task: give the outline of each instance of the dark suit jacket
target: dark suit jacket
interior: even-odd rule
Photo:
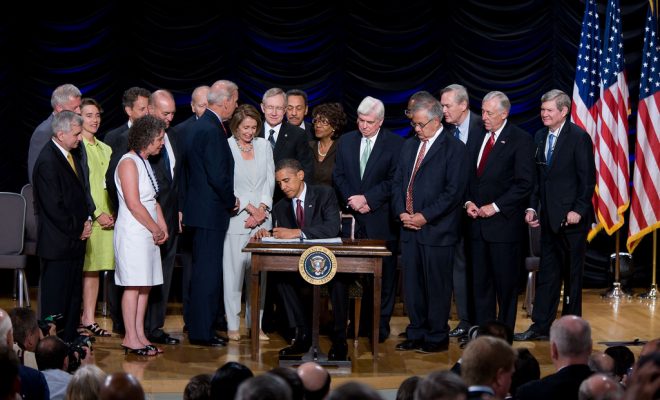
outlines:
[[[296,126],[291,125],[287,122],[283,121],[279,131],[278,138],[273,152],[273,156],[275,165],[282,159],[296,159],[301,163],[305,176],[305,181],[311,183],[313,178],[313,155],[309,146],[307,136],[304,130]],[[267,139],[264,125],[261,130],[258,136]],[[280,189],[276,189],[276,193],[281,193]]]
[[[91,195],[91,188],[89,178],[90,174],[89,170],[88,159],[86,149],[82,139],[81,141],[76,149],[72,149],[72,154],[78,157],[80,161],[81,169],[79,170],[81,175],[81,180],[85,189],[86,197],[88,208],[89,215],[93,215],[96,208],[94,201]]]
[[[316,140],[315,132],[314,131],[313,124],[309,121],[305,121],[305,126],[304,130],[307,136],[307,141]]]
[[[483,141],[484,134],[485,134],[483,122],[481,116],[471,111],[470,110],[467,118],[469,119],[468,126],[468,132],[466,146],[469,154],[473,154],[475,151],[478,152]],[[449,130],[446,132],[453,134],[454,128],[455,130],[455,125],[446,123],[442,125]]]
[[[593,373],[587,365],[571,365],[563,368],[554,374],[545,377],[545,378],[527,383],[518,388],[516,395],[516,399],[523,400],[545,400],[543,399],[554,400],[558,399],[565,400],[578,399],[578,391],[581,383]]]
[[[416,240],[421,244],[433,246],[454,246],[458,240],[458,232],[462,209],[461,204],[467,181],[468,173],[466,168],[462,168],[467,161],[467,153],[464,144],[443,129],[425,156],[415,177],[413,189],[413,204],[414,212],[420,212],[428,222],[418,231],[413,231],[406,229],[401,229],[401,241],[409,241],[413,234],[417,236]],[[420,141],[416,136],[404,141],[398,166],[393,183],[393,209],[397,218],[402,213],[406,212],[406,192],[414,166]]]
[[[111,157],[106,174],[106,188],[111,202],[115,212],[118,212],[118,197],[114,177],[117,166],[119,161],[124,154],[126,154],[128,146],[128,136],[129,126],[128,128],[128,122],[108,132],[105,136],[104,143],[111,147],[112,151]]]
[[[558,232],[561,224],[569,211],[574,211],[581,215],[581,223],[572,229],[587,228],[593,216],[592,200],[596,177],[593,147],[590,136],[583,130],[573,123],[566,121],[557,139],[553,153],[551,165],[547,167],[545,149],[548,132],[547,126],[535,133],[537,180],[531,197],[529,206],[538,212],[540,206],[548,219],[552,231]]]
[[[177,140],[177,144],[179,148],[179,153],[183,153],[182,150],[184,146],[183,141],[184,143],[185,134],[193,125],[197,120],[196,114],[193,113],[190,117],[173,127],[173,128],[176,133]]]
[[[76,175],[60,150],[53,142],[49,141],[44,147],[35,164],[33,178],[36,212],[38,216],[38,229],[37,254],[43,258],[53,260],[69,259],[84,256],[86,245],[85,241],[80,240],[84,225],[89,216],[86,194],[81,178]],[[74,161],[77,171],[82,171],[80,162],[74,154]]]
[[[466,196],[466,200],[474,202],[477,208],[494,202],[501,211],[489,218],[483,218],[471,219],[471,234],[474,239],[479,237],[492,242],[511,242],[518,241],[525,225],[524,218],[524,211],[529,200],[529,196],[533,187],[534,175],[533,142],[530,135],[508,121],[499,136],[486,161],[483,173],[480,177],[476,174],[478,154],[483,141],[474,147],[470,162],[470,180]]]
[[[235,205],[236,199],[233,193],[234,182],[233,177],[234,161],[224,132],[220,126],[220,119],[209,109],[190,127],[183,141],[184,145],[181,168],[180,195],[181,206],[183,213],[184,225],[211,230],[227,230],[229,223],[230,212]]]
[[[325,186],[321,186],[307,185],[307,189],[304,202],[305,224],[302,230],[306,238],[311,239],[339,237],[340,221],[339,210],[334,192],[332,188]],[[277,202],[273,209],[273,223],[277,222],[277,226],[289,228],[298,228],[294,211],[293,210],[292,199],[284,198]]]
[[[358,231],[362,230],[366,238],[377,239],[394,240],[397,236],[398,224],[391,214],[392,182],[399,161],[399,157],[404,140],[399,136],[386,129],[381,129],[372,150],[362,178],[360,176],[360,146],[363,134],[356,130],[343,135],[338,142],[333,180],[343,210],[354,215]],[[349,197],[358,194],[364,195],[371,210],[367,215],[359,213],[346,206]]]
[[[174,175],[171,174],[166,165],[163,153],[166,149],[164,144],[161,150],[161,154],[149,157],[149,161],[151,165],[159,187],[158,198],[170,236],[178,231],[178,213],[179,209],[178,200],[178,171],[181,165],[181,159],[178,144],[177,132],[172,128],[167,128],[167,135],[173,150],[175,160]]]

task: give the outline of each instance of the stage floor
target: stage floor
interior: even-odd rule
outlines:
[[[259,361],[253,363],[250,356],[250,344],[245,327],[241,326],[241,332],[244,336],[240,342],[230,342],[226,348],[212,349],[189,345],[182,329],[181,304],[170,303],[165,329],[174,336],[182,339],[182,344],[175,346],[164,346],[164,354],[154,357],[125,356],[120,347],[121,339],[118,335],[108,338],[97,338],[95,346],[96,364],[106,372],[127,371],[139,378],[147,393],[182,393],[190,377],[203,373],[212,373],[226,361],[235,361],[245,364],[257,374],[277,366],[277,351],[287,344],[276,334],[271,334],[270,342],[262,342]],[[392,332],[391,337],[379,346],[379,358],[374,364],[368,339],[360,337],[357,347],[350,346],[349,354],[353,361],[351,373],[333,373],[333,387],[348,380],[359,380],[377,389],[396,389],[401,381],[412,375],[425,375],[434,370],[449,369],[460,356],[461,350],[456,340],[452,338],[448,352],[426,355],[413,352],[398,352],[393,349],[400,340],[397,336],[408,323],[408,318],[402,315],[399,303],[391,324]],[[635,298],[615,301],[599,297],[602,290],[589,289],[584,291],[583,313],[585,318],[591,323],[595,350],[603,350],[607,347],[599,342],[645,340],[660,337],[660,320],[656,315],[657,302]],[[513,347],[528,347],[541,364],[542,376],[553,372],[547,341],[535,342],[516,342]],[[522,296],[519,300],[519,309],[516,331],[524,331],[532,322],[521,307]],[[7,310],[17,303],[5,297],[0,299],[0,307]],[[109,330],[112,324],[110,319],[99,316],[97,320],[102,327]],[[328,338],[321,337],[321,347],[325,352],[329,347]],[[641,346],[629,346],[635,355],[639,354]],[[456,326],[456,321],[450,321],[450,327]]]

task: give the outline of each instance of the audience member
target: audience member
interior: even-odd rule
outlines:
[[[0,345],[0,399],[5,400],[15,400],[20,397],[21,387],[21,380],[19,376],[19,360],[13,350],[5,346]]]
[[[338,141],[337,141],[344,131],[346,124],[347,117],[340,103],[324,103],[315,107],[312,114],[313,116],[312,122],[314,139],[308,142],[314,157],[314,175],[311,181],[318,185],[322,185],[333,186],[333,171],[335,167]]]
[[[415,395],[416,390],[421,380],[419,376],[410,376],[403,381],[400,385],[397,391],[396,396],[396,400],[413,400]]]
[[[615,361],[612,357],[605,353],[598,351],[594,351],[589,357],[588,364],[591,370],[596,373],[601,373],[608,376],[615,376]]]
[[[41,340],[38,345],[36,351],[36,360],[40,371],[43,373],[49,388],[51,400],[62,400],[65,398],[67,387],[73,376],[67,371],[69,362],[67,345],[59,338],[55,336],[48,336]]]
[[[372,388],[364,383],[353,381],[354,382],[349,382],[342,385],[330,392],[326,399],[327,400],[382,400],[382,397]]]
[[[614,374],[618,381],[625,384],[624,378],[628,378],[628,374],[635,362],[635,356],[629,348],[625,346],[612,346],[605,349],[605,354],[609,355],[614,361]],[[644,346],[640,352],[640,356],[644,355]]]
[[[210,394],[211,392],[211,376],[208,374],[200,374],[192,377],[186,386],[184,390],[183,397],[184,400],[209,400],[212,398]],[[223,397],[213,397],[218,399]],[[229,399],[231,397],[225,397]]]
[[[244,365],[237,362],[228,362],[216,370],[211,379],[210,395],[212,399],[216,399],[225,398],[229,399],[234,398],[239,385],[244,381],[254,376],[251,370]]]
[[[633,372],[624,397],[627,400],[655,400],[660,399],[660,352],[657,351],[640,357]]]
[[[504,340],[511,345],[513,341],[513,331],[504,323],[496,320],[492,320],[480,325],[474,325],[468,330],[468,334],[460,339],[460,347],[464,348],[470,341],[482,336],[487,336],[496,337]],[[461,367],[462,359],[460,359],[452,366],[451,371],[461,376]]]
[[[462,356],[462,377],[468,387],[468,399],[479,399],[485,395],[497,399],[504,399],[509,392],[517,354],[511,346],[502,339],[488,336],[483,336],[469,342]]]
[[[467,387],[461,377],[450,371],[437,371],[430,374],[418,383],[414,395],[414,400],[465,400],[468,394]]]
[[[43,335],[39,327],[36,314],[32,309],[27,307],[21,308],[16,308],[10,310],[9,314],[13,329],[14,349],[19,348],[20,352],[16,352],[22,364],[31,368],[38,369],[36,362],[35,355],[36,348],[39,341]]]
[[[291,390],[284,379],[274,374],[270,374],[266,373],[249,379],[240,384],[236,393],[235,400],[291,400],[292,396]]]
[[[550,353],[551,359],[557,372],[537,381],[530,382],[520,387],[517,392],[517,398],[521,400],[528,400],[559,399],[566,400],[577,399],[579,386],[583,380],[593,374],[588,365],[588,360],[592,350],[591,328],[588,322],[577,316],[563,316],[553,323],[550,330]]]
[[[656,338],[649,341],[643,346],[640,352],[640,357],[660,351],[660,338]]]
[[[85,365],[78,369],[73,375],[68,385],[66,392],[66,400],[94,400],[98,399],[101,386],[108,375],[95,365]]]
[[[517,357],[515,365],[515,370],[511,382],[510,393],[515,399],[518,388],[526,383],[540,379],[541,375],[539,362],[531,352],[526,348],[517,348]]]
[[[579,387],[578,400],[619,400],[623,398],[624,392],[622,386],[612,378],[613,377],[609,374],[596,373],[583,381]]]
[[[304,389],[302,381],[295,369],[286,367],[277,367],[267,372],[279,376],[285,380],[291,389],[292,393],[292,400],[304,400]]]
[[[302,129],[306,132],[308,140],[312,141],[315,137],[313,126],[304,119],[308,112],[308,98],[307,93],[299,89],[292,89],[286,92],[286,117],[289,124],[300,127]]]
[[[305,400],[321,400],[325,398],[330,389],[331,377],[327,370],[326,370],[318,364],[314,362],[305,362],[297,368],[297,372],[303,384],[305,394],[304,396]]]
[[[101,388],[98,399],[103,400],[142,400],[146,398],[142,387],[137,379],[133,375],[123,372],[117,372],[107,376]]]

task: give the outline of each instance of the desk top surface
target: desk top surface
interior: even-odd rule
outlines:
[[[288,255],[286,254],[297,255],[301,254],[308,248],[314,246],[321,246],[328,249],[338,256],[388,256],[392,254],[386,247],[384,240],[359,239],[352,240],[350,239],[342,239],[342,245],[328,244],[300,243],[262,243],[261,240],[252,238],[243,249],[242,252]]]

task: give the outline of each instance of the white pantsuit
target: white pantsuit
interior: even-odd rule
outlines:
[[[249,270],[251,263],[250,254],[241,251],[250,238],[258,230],[262,228],[270,230],[272,226],[272,221],[270,217],[260,226],[251,229],[243,227],[249,215],[245,208],[250,204],[257,208],[262,203],[272,209],[272,199],[275,182],[272,149],[268,141],[258,137],[253,138],[254,154],[254,160],[244,160],[233,136],[228,141],[235,163],[234,174],[234,194],[240,201],[239,211],[231,219],[224,243],[223,262],[224,298],[228,329],[233,331],[238,330],[240,325],[241,297],[244,280],[249,293]],[[250,307],[248,294],[246,317],[249,321]],[[259,307],[262,311],[264,298],[262,294]],[[265,274],[262,278],[262,286],[265,285]]]

